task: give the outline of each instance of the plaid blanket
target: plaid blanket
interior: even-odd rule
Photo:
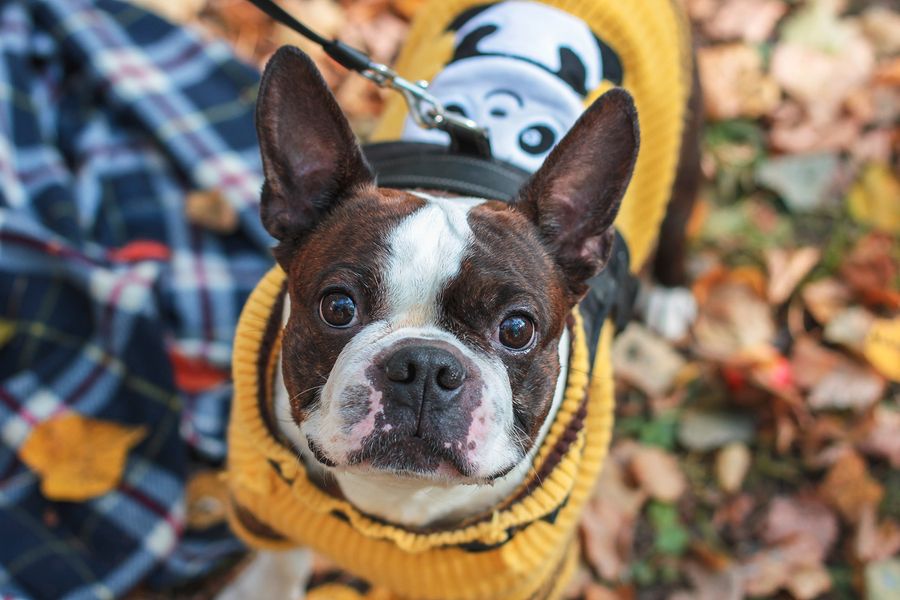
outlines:
[[[269,238],[260,225],[256,206],[261,175],[252,116],[258,73],[235,60],[225,44],[207,42],[136,7],[109,0],[0,0],[0,598],[106,598],[122,596],[140,582],[166,587],[203,574],[242,549],[222,525],[195,531],[186,525],[185,485],[198,464],[215,464],[223,459],[225,424],[231,390],[227,375],[234,329],[244,299],[271,264]],[[72,413],[123,426],[144,426],[142,439],[128,451],[121,477],[108,492],[78,502],[51,500],[42,492],[41,477],[22,460],[22,447],[41,424]],[[237,223],[228,233],[214,233],[185,218],[185,195],[195,190],[216,190],[237,215]]]

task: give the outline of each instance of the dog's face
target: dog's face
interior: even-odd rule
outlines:
[[[511,205],[495,201],[443,197],[377,188],[348,124],[311,61],[297,49],[283,47],[269,62],[261,84],[257,121],[266,180],[260,205],[264,225],[279,242],[275,256],[287,273],[290,313],[283,335],[282,369],[294,419],[314,456],[329,468],[463,483],[486,482],[503,475],[520,462],[534,444],[548,412],[559,370],[557,348],[569,312],[586,291],[586,281],[601,269],[612,245],[611,226],[636,159],[638,139],[634,107],[625,92],[609,93],[588,110]]]

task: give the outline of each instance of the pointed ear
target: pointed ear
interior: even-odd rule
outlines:
[[[544,242],[564,274],[572,305],[587,291],[587,281],[602,269],[609,257],[613,241],[612,225],[633,172],[639,148],[639,133],[636,109],[629,93],[617,88],[608,92],[594,102],[582,115],[569,132],[551,152],[542,166],[523,187],[516,203],[517,208],[526,214],[538,228]]]
[[[279,49],[269,61],[262,76],[256,113],[256,122],[265,179],[261,200],[261,220],[268,232],[279,241],[290,245],[302,239],[328,212],[336,203],[360,187],[373,183],[373,178],[350,126],[312,60],[298,48],[286,46]]]

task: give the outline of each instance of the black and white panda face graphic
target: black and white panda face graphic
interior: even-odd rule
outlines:
[[[558,125],[552,122],[557,120],[548,115],[541,117],[525,111],[525,101],[519,93],[513,90],[500,88],[489,91],[485,94],[481,104],[483,114],[478,122],[485,123],[495,138],[515,136],[519,151],[538,157],[545,156],[561,136]],[[473,118],[477,109],[470,107],[466,109],[462,100],[458,102],[452,101],[445,105],[446,110],[468,117]],[[507,146],[510,140],[504,140]]]
[[[447,110],[464,115],[487,129],[494,156],[530,171],[537,170],[550,151],[574,123],[584,108],[585,96],[606,78],[615,83],[621,83],[621,66],[615,53],[580,20],[558,9],[541,3],[519,0],[508,0],[500,3],[476,6],[463,13],[447,28],[455,34],[454,52],[450,61],[431,83],[429,91],[442,102]],[[445,133],[420,129],[408,117],[402,136],[404,140],[446,143],[448,139]]]
[[[493,156],[529,171],[537,170],[551,150],[574,123],[583,110],[583,99],[551,74],[525,62],[501,57],[480,57],[451,64],[434,79],[429,91],[443,103],[446,110],[466,116],[488,130]],[[403,134],[404,140],[446,143],[448,138],[443,132],[422,130],[408,117]]]

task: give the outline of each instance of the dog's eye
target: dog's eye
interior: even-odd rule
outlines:
[[[523,151],[533,155],[540,155],[550,150],[556,141],[556,135],[551,128],[542,124],[534,125],[522,131],[519,137],[519,144]]]
[[[356,319],[356,306],[354,301],[349,295],[339,292],[330,292],[323,296],[320,303],[320,316],[324,322],[330,326],[337,328],[344,328],[348,327],[354,323]]]
[[[500,325],[498,333],[499,341],[506,347],[515,350],[520,350],[525,348],[532,343],[534,338],[535,328],[533,321],[529,318],[523,315],[513,315],[506,318]]]

